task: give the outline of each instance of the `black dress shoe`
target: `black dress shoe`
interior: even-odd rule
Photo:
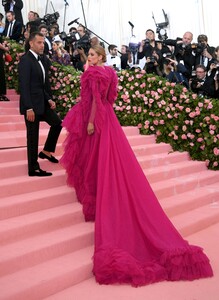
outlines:
[[[10,101],[6,96],[2,95],[0,95],[0,101]]]
[[[50,172],[45,171],[39,168],[39,169],[32,171],[29,172],[28,175],[31,176],[45,177],[50,176],[53,174]]]
[[[47,159],[51,162],[54,163],[58,163],[59,162],[58,159],[57,160],[54,156],[50,155],[52,156],[47,156],[46,154],[41,151],[38,156],[39,156],[39,158],[43,159]]]

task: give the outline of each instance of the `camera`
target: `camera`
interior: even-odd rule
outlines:
[[[75,49],[79,48],[77,49],[82,49],[83,47],[84,52],[87,54],[90,48],[90,40],[89,35],[86,34],[86,35],[79,39],[75,42],[74,47]]]
[[[151,61],[148,63],[155,63],[157,61],[156,57],[152,56],[147,58]]]
[[[58,12],[56,12],[52,14],[46,14],[42,19],[41,17],[41,21],[45,22],[46,25],[49,26],[57,22],[58,19],[60,15]]]
[[[149,46],[150,44],[150,40],[148,39],[144,39],[146,40],[143,40],[145,44],[145,46]]]
[[[193,43],[192,42],[191,47],[196,53],[201,54],[207,47],[205,43],[201,42],[197,43]]]
[[[167,53],[163,53],[163,55],[162,55],[164,59],[164,63],[167,64],[171,63],[172,62],[168,59],[173,59],[173,54],[170,52],[165,52]]]
[[[78,33],[77,32],[73,32],[69,34],[66,34],[66,32],[61,32],[60,34],[60,38],[64,41],[69,45],[72,44],[80,39],[80,37]]]

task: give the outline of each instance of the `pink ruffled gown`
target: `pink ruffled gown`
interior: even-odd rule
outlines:
[[[183,239],[169,220],[162,209],[143,172],[126,138],[114,112],[113,105],[117,95],[117,76],[113,69],[109,67],[93,66],[83,73],[81,80],[81,100],[68,113],[63,122],[63,126],[67,129],[68,135],[64,144],[64,152],[61,161],[67,172],[67,183],[75,188],[78,198],[82,205],[86,221],[95,221],[95,244],[93,273],[100,284],[127,283],[138,286],[165,280],[191,280],[214,276],[209,260],[200,247],[191,245]],[[87,131],[87,125],[89,121],[94,122],[95,128],[95,134],[88,136]]]

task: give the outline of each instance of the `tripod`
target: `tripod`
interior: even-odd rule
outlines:
[[[63,25],[63,33],[65,30],[65,25],[66,15],[66,10],[68,5],[69,7],[69,5],[67,1],[68,0],[64,0],[65,4],[64,12]]]

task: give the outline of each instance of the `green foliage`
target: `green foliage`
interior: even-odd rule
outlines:
[[[138,126],[142,134],[155,134],[158,142],[170,143],[174,150],[189,152],[192,159],[206,161],[206,165],[211,169],[215,170],[219,170],[219,131],[218,127],[219,115],[219,100],[201,98],[187,90],[185,87],[171,83],[162,78],[152,75],[146,74],[145,71],[136,69],[135,71],[130,71],[126,70],[118,73],[119,82],[118,87],[118,97],[114,105],[115,112],[122,126]],[[51,69],[51,84],[54,96],[56,98],[57,110],[61,117],[63,118],[71,107],[77,102],[80,92],[80,73],[70,66],[63,66],[54,63]],[[14,60],[10,63],[6,63],[6,72],[8,87],[17,89],[18,85],[17,66],[20,56],[23,51],[23,47],[13,42],[11,45],[11,53]]]

